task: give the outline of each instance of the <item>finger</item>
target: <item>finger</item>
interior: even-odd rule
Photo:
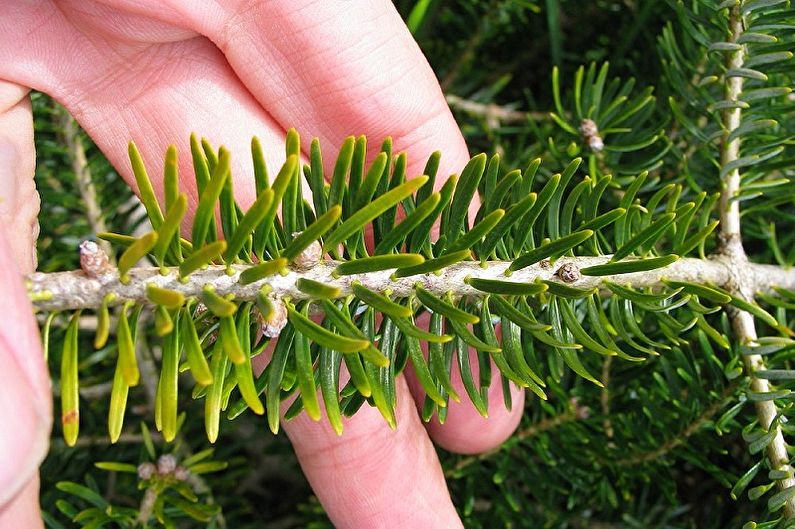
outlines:
[[[39,480],[37,476],[34,476],[20,493],[16,496],[12,502],[3,509],[0,510],[0,527],[33,529],[44,528],[43,520],[39,512]]]
[[[33,139],[32,111],[26,88],[0,80],[0,222],[5,227],[0,238],[0,293],[0,309],[3,315],[3,323],[0,327],[0,340],[4,341],[32,391],[32,402],[48,417],[50,402],[50,386],[42,356],[38,331],[34,323],[32,307],[22,284],[22,274],[33,272],[35,265],[35,238],[38,233],[37,217],[39,205],[39,198],[34,185],[35,150]]]
[[[510,383],[511,399],[511,410],[506,408],[502,391],[502,383],[498,368],[490,360],[492,377],[488,390],[488,416],[484,417],[478,412],[466,394],[458,365],[454,362],[451,372],[451,381],[454,388],[461,397],[460,403],[449,399],[447,415],[444,424],[440,423],[436,415],[426,425],[429,434],[436,443],[450,451],[463,454],[472,454],[485,452],[495,448],[501,444],[515,432],[524,411],[525,391]],[[412,393],[419,409],[424,404],[425,392],[410,365],[407,367],[406,376]],[[474,380],[479,380],[479,362],[477,352],[471,347],[469,352],[471,369]],[[427,313],[418,318],[417,323],[420,327],[427,329],[429,317]],[[423,351],[427,358],[427,346],[423,343]]]
[[[314,422],[304,413],[282,424],[294,447],[299,461],[313,489],[336,527],[345,528],[401,526],[431,528],[460,527],[460,521],[451,502],[438,458],[414,408],[413,401],[402,376],[396,380],[397,405],[396,413],[397,431],[392,431],[376,408],[364,405],[353,417],[343,418],[344,432],[340,437],[334,432],[322,407],[320,421]],[[262,372],[271,358],[275,340],[271,340],[263,353],[252,359],[252,365],[256,373]],[[340,387],[347,383],[349,376],[344,364],[340,368]],[[295,396],[282,403],[282,414],[289,408]]]
[[[486,452],[499,446],[514,433],[522,417],[524,409],[525,391],[510,383],[512,404],[510,411],[505,407],[499,371],[491,361],[492,380],[488,390],[488,417],[482,417],[466,395],[458,366],[454,364],[451,375],[451,382],[461,398],[460,402],[449,401],[447,415],[443,425],[435,415],[426,426],[429,434],[435,443],[452,452],[463,454],[476,454]],[[470,352],[473,376],[476,381],[479,373],[476,353]],[[418,403],[424,402],[416,389],[419,385],[413,385],[412,390]]]
[[[238,75],[275,118],[285,126],[285,119],[299,117],[298,126],[337,146],[346,135],[363,132],[373,138],[392,135],[397,150],[410,150],[409,174],[419,174],[426,156],[438,148],[445,154],[442,173],[460,168],[468,158],[465,145],[432,71],[391,3],[387,2],[347,2],[343,4],[292,1],[261,3],[239,14],[229,10],[227,20],[200,15],[195,9],[194,28],[210,37],[223,51]],[[523,393],[515,392],[517,406],[509,413],[493,396],[490,400],[490,420],[487,426],[470,404],[453,405],[448,416],[448,426],[430,425],[429,430],[436,440],[454,450],[468,452],[488,449],[499,444],[514,431],[521,415]],[[280,23],[263,29],[261,21],[276,18]],[[500,388],[497,382],[489,391],[499,395]],[[231,10],[238,6],[233,2],[226,2]],[[294,50],[302,50],[300,59],[295,55]]]
[[[396,152],[409,151],[409,176],[420,174],[427,156],[435,150],[443,151],[441,174],[459,170],[468,158],[464,140],[445,101],[434,73],[391,2],[387,0],[349,0],[345,2],[318,2],[310,0],[284,0],[265,2],[230,0],[211,4],[201,1],[172,0],[158,3],[162,19],[178,20],[212,40],[222,51],[240,79],[283,128],[296,127],[302,134],[305,151],[312,136],[319,136],[323,145],[338,146],[350,134],[366,134],[370,139],[369,152],[376,152],[383,137],[392,136]],[[121,2],[131,9],[151,9],[152,0],[145,2]]]
[[[51,421],[51,406],[50,387],[37,328],[34,323],[33,310],[22,283],[22,274],[32,272],[35,265],[34,239],[38,229],[36,218],[39,202],[33,181],[35,158],[31,109],[26,87],[0,81],[0,221],[6,228],[0,232],[0,308],[4,316],[0,329],[0,371],[3,375],[3,385],[0,391],[0,416],[7,419],[0,427],[0,453],[4,455],[4,463],[0,467],[0,513],[13,512],[10,516],[20,520],[30,503],[27,498],[39,489],[33,481],[39,464],[46,454]],[[34,503],[30,517],[38,517],[38,506]],[[22,495],[21,490],[31,487],[35,490]]]
[[[364,406],[351,418],[344,420],[344,434],[337,437],[325,419],[314,423],[304,413],[284,425],[285,430],[290,438],[305,474],[335,526],[341,529],[411,527],[434,529],[463,527],[449,497],[440,464],[432,444],[419,419],[405,381],[399,376],[397,383],[397,431],[391,431],[375,408]]]
[[[162,171],[164,152],[174,142],[181,153],[179,166],[183,190],[189,194],[189,216],[197,203],[188,139],[192,131],[207,138],[214,147],[224,145],[231,151],[237,199],[246,207],[254,198],[253,172],[249,153],[252,134],[260,137],[270,169],[284,163],[284,131],[246,90],[215,46],[207,40],[174,27],[169,28],[155,20],[123,13],[106,13],[106,7],[94,2],[61,2],[57,9],[46,5],[26,9],[19,7],[0,18],[0,73],[52,95],[69,110],[128,182],[134,181],[127,156],[127,145],[130,140],[136,141],[157,192],[162,198]],[[14,33],[11,26],[36,28],[12,46],[8,36]],[[10,49],[18,49],[18,56],[7,55]]]
[[[51,424],[51,406],[50,387],[32,307],[23,286],[21,270],[14,261],[11,249],[4,235],[0,232],[0,293],[0,310],[4,316],[0,331],[0,371],[3,375],[3,385],[0,391],[0,417],[13,418],[13,422],[0,423],[0,453],[11,456],[0,468],[0,505],[12,497],[33,474],[46,453],[48,436]]]

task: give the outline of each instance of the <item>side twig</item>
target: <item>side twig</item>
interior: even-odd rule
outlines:
[[[96,190],[88,164],[85,148],[81,140],[79,127],[72,115],[63,108],[59,108],[59,120],[63,138],[78,190],[85,206],[86,218],[93,234],[107,231],[98,199]],[[106,254],[112,257],[110,244],[105,241],[99,241],[98,243]]]
[[[451,94],[447,94],[445,97],[448,104],[453,108],[479,117],[483,117],[487,122],[506,123],[522,123],[528,121],[545,121],[551,119],[549,113],[545,112],[538,112],[522,111],[492,103],[487,104],[474,101]]]
[[[617,466],[631,466],[654,461],[666,455],[684,443],[690,437],[699,431],[718,413],[731,401],[737,388],[737,384],[728,384],[717,400],[707,408],[683,429],[657,447],[651,450],[634,454],[617,462]]]
[[[600,400],[601,410],[603,417],[603,426],[606,437],[610,439],[609,444],[613,444],[614,430],[610,414],[610,372],[613,358],[612,356],[608,356],[603,360],[601,381],[604,387],[601,389]]]
[[[756,290],[753,279],[748,277],[748,258],[742,244],[741,233],[740,202],[734,199],[740,191],[741,179],[739,169],[735,168],[724,175],[720,200],[721,252],[731,274],[731,281],[726,285],[733,294],[748,301],[752,301]],[[766,430],[775,427],[775,435],[766,449],[771,469],[786,470],[790,468],[786,442],[779,426],[772,426],[778,414],[778,408],[773,400],[754,403],[760,426]],[[742,115],[741,107],[723,109],[724,138],[721,148],[721,167],[726,167],[740,158],[740,137],[729,140],[729,135],[740,127]],[[733,330],[738,341],[744,345],[754,344],[758,338],[753,316],[747,312],[733,308],[729,313]],[[761,355],[745,355],[743,359],[746,371],[750,379],[750,388],[752,392],[765,393],[772,391],[768,381],[755,376],[756,371],[765,370],[765,363]],[[731,8],[729,22],[731,33],[730,42],[736,42],[744,31],[741,11],[739,4]],[[738,101],[743,90],[743,77],[729,77],[726,82],[725,99],[729,101]],[[728,69],[743,68],[746,48],[741,47],[728,55]],[[795,498],[790,498],[782,508],[786,519],[795,518]],[[780,490],[795,486],[795,478],[789,477],[776,481]]]

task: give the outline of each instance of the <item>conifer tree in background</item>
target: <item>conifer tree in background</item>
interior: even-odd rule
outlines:
[[[274,527],[328,527],[281,435],[263,438],[261,413],[274,433],[278,433],[280,401],[295,397],[285,420],[304,412],[342,431],[342,418],[372,405],[394,425],[394,378],[410,363],[427,394],[422,417],[444,420],[448,399],[467,399],[484,414],[490,381],[499,376],[509,408],[511,383],[529,391],[521,429],[498,450],[475,457],[441,454],[453,497],[467,527],[795,528],[795,478],[790,462],[795,292],[795,107],[795,10],[788,0],[599,1],[585,7],[573,0],[520,1],[424,0],[397,3],[438,74],[472,148],[494,154],[474,156],[459,175],[436,174],[439,153],[428,159],[424,176],[412,179],[388,139],[351,137],[342,146],[332,174],[324,176],[321,145],[313,141],[309,164],[301,167],[299,136],[288,133],[285,165],[269,168],[255,138],[251,153],[231,153],[194,136],[190,153],[165,152],[163,168],[145,167],[133,144],[129,152],[142,200],[134,199],[70,117],[43,96],[35,98],[39,163],[37,177],[45,211],[39,245],[41,272],[28,277],[63,415],[80,417],[55,431],[50,457],[44,464],[42,502],[49,527],[254,527],[251,511],[266,511]],[[247,211],[234,203],[229,157],[252,158],[258,198]],[[180,226],[187,207],[174,169],[177,155],[192,156],[200,199],[192,227]],[[275,343],[272,361],[260,376],[252,373],[251,358]],[[147,175],[164,170],[165,201],[158,204]],[[453,362],[461,372],[466,394],[457,395],[449,381]],[[381,155],[365,164],[366,142],[383,141]],[[472,224],[466,212],[477,192],[482,203]],[[352,379],[342,386],[337,374],[344,363]],[[428,330],[415,324],[423,313],[431,313]],[[476,377],[467,351],[478,350]],[[375,233],[375,247],[365,245],[364,231]],[[312,197],[302,197],[301,178],[312,188]]]

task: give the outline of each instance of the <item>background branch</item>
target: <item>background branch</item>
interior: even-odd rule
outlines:
[[[108,231],[105,223],[86,155],[86,151],[81,139],[79,126],[74,118],[64,108],[59,105],[57,110],[61,132],[78,190],[85,206],[85,212],[86,218],[93,233],[100,233]],[[112,261],[113,257],[112,249],[109,243],[100,239],[97,243]]]

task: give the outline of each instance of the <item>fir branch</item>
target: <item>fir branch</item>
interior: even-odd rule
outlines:
[[[136,521],[141,527],[146,527],[152,515],[158,495],[158,491],[152,486],[146,488],[145,492],[138,509],[139,511]]]
[[[724,174],[719,205],[720,211],[720,251],[731,275],[731,281],[727,286],[732,294],[751,303],[755,292],[753,279],[748,277],[748,258],[742,243],[741,228],[740,201],[736,200],[741,190],[741,177],[739,168],[733,168]],[[786,442],[780,427],[775,421],[780,413],[774,400],[765,400],[754,403],[758,421],[766,431],[775,428],[775,435],[767,447],[767,454],[771,470],[786,470],[790,468]],[[741,137],[729,138],[741,126],[742,109],[737,106],[722,110],[724,135],[720,150],[721,168],[729,167],[740,158]],[[733,331],[741,345],[752,345],[756,343],[758,338],[753,315],[746,311],[731,307],[729,313]],[[750,387],[753,392],[768,393],[772,390],[768,380],[756,377],[754,373],[767,369],[762,355],[743,355],[744,366],[750,379]],[[729,10],[730,43],[736,44],[744,31],[743,16],[739,2]],[[726,78],[725,101],[738,102],[742,93],[744,77],[738,75]],[[745,45],[727,54],[727,70],[743,69],[746,54]],[[791,497],[783,506],[784,517],[788,519],[795,518],[795,497]],[[795,486],[795,479],[790,472],[789,477],[776,480],[779,491]]]
[[[589,408],[578,403],[576,398],[572,398],[570,404],[564,412],[554,416],[545,418],[516,432],[509,441],[498,447],[489,451],[476,455],[463,457],[453,466],[445,471],[446,477],[453,477],[459,475],[461,471],[474,464],[490,458],[508,448],[512,447],[536,436],[570,422],[587,418],[590,413]]]
[[[484,296],[482,292],[468,285],[465,279],[505,280],[504,273],[511,261],[459,262],[435,273],[393,278],[390,270],[334,277],[338,261],[326,261],[309,270],[290,270],[284,275],[276,274],[244,286],[239,281],[241,272],[251,268],[245,265],[232,265],[232,275],[224,265],[213,265],[193,273],[183,283],[176,268],[167,268],[164,275],[159,267],[135,268],[129,271],[130,281],[125,285],[114,272],[92,278],[81,271],[50,273],[34,273],[28,276],[28,290],[36,308],[53,311],[100,307],[106,295],[114,294],[116,304],[128,301],[148,303],[147,284],[178,292],[187,298],[199,297],[208,284],[221,296],[232,295],[238,301],[254,301],[263,286],[268,285],[274,299],[308,299],[312,297],[296,285],[301,279],[310,279],[339,289],[339,298],[352,294],[352,284],[357,281],[370,290],[377,291],[391,290],[394,296],[404,298],[412,295],[418,281],[427,290],[439,296],[452,292],[453,296]],[[740,268],[736,262],[722,258],[714,259],[685,258],[655,270],[603,276],[583,276],[566,285],[587,290],[611,282],[636,287],[662,286],[662,279],[727,287],[739,273],[744,279],[743,284],[752,285],[752,290],[768,291],[774,286],[795,289],[795,271],[776,266],[747,263]],[[551,281],[561,282],[558,271],[570,271],[572,266],[579,270],[609,263],[611,255],[595,256],[561,257],[553,266],[543,261],[512,273],[509,281],[520,283]]]
[[[450,89],[453,84],[458,78],[462,71],[472,60],[477,49],[483,41],[491,16],[483,16],[476,30],[471,32],[463,50],[458,55],[455,61],[448,70],[447,74],[441,79],[440,84],[443,91]],[[495,12],[496,1],[489,2],[487,14]]]
[[[764,335],[792,322],[793,292],[757,293],[774,285],[795,289],[790,270],[747,261],[792,263],[791,152],[770,163],[752,161],[793,131],[792,100],[758,100],[763,82],[721,75],[727,67],[745,75],[758,59],[793,48],[789,29],[776,43],[774,27],[792,20],[790,1],[651,2],[644,12],[659,12],[661,65],[652,60],[654,35],[634,12],[591,7],[562,13],[579,30],[566,36],[568,56],[559,69],[574,82],[539,90],[537,77],[516,73],[546,71],[545,55],[527,51],[549,43],[546,25],[536,33],[531,19],[518,30],[516,12],[541,3],[489,2],[488,9],[470,0],[427,21],[424,48],[458,94],[487,94],[470,100],[447,94],[449,106],[484,126],[462,128],[470,145],[487,130],[481,149],[509,152],[510,161],[539,157],[525,171],[506,171],[495,156],[480,174],[450,182],[439,192],[439,178],[327,249],[333,261],[290,271],[290,258],[305,242],[294,235],[334,208],[341,208],[340,223],[406,180],[405,162],[385,141],[381,164],[367,169],[364,138],[346,140],[347,156],[325,175],[318,142],[312,143],[311,162],[291,178],[267,174],[258,144],[252,145],[258,196],[270,192],[246,221],[266,216],[253,231],[237,229],[247,212],[234,202],[230,178],[207,213],[206,239],[191,246],[190,232],[153,227],[160,239],[149,258],[161,268],[130,268],[130,285],[121,286],[115,267],[91,280],[80,272],[27,278],[38,310],[63,309],[62,315],[39,313],[50,361],[57,363],[72,301],[81,308],[84,291],[98,310],[76,315],[81,334],[79,399],[86,412],[77,446],[99,445],[76,456],[55,438],[51,457],[65,472],[43,472],[43,506],[52,527],[63,500],[49,491],[54,479],[75,479],[101,492],[79,461],[114,453],[95,418],[115,413],[106,393],[126,385],[125,375],[108,384],[120,345],[139,352],[145,407],[154,408],[162,351],[171,339],[166,328],[181,335],[186,355],[180,364],[178,409],[187,416],[176,447],[200,450],[198,409],[188,399],[205,399],[205,413],[242,415],[252,391],[247,355],[260,354],[273,323],[289,309],[297,315],[326,314],[308,334],[370,344],[364,351],[343,355],[283,321],[271,369],[254,381],[273,419],[285,395],[296,396],[287,418],[326,406],[329,421],[374,404],[389,421],[394,377],[409,361],[424,369],[423,387],[435,396],[423,404],[422,419],[444,418],[448,398],[477,400],[498,373],[458,368],[468,379],[467,395],[449,392],[449,365],[467,360],[467,340],[485,350],[478,360],[497,359],[507,405],[512,382],[559,402],[558,409],[530,400],[527,410],[548,410],[499,449],[484,457],[450,458],[453,498],[466,527],[535,526],[612,529],[667,526],[738,527],[750,517],[766,528],[793,512],[790,504],[764,515],[758,495],[776,496],[787,461],[780,423],[786,433],[792,340]],[[50,271],[74,262],[73,243],[88,232],[80,196],[47,195],[58,183],[40,186],[44,207],[43,241],[58,243],[40,262]],[[266,508],[266,488],[244,486],[262,477],[262,461],[213,480],[232,526],[250,526],[247,512]],[[580,278],[581,267],[605,262],[632,240],[632,260],[689,257],[652,273]],[[117,251],[144,235],[120,208],[109,205],[115,191],[94,176]],[[551,268],[533,264],[505,279],[497,267],[542,254],[571,233],[588,228],[595,232],[592,238],[561,253]],[[371,267],[396,258],[433,260],[438,272],[396,279]],[[278,500],[295,526],[322,515],[318,505],[292,509],[293,475],[288,483],[278,476]],[[193,142],[197,189],[204,189],[220,159],[208,142]],[[607,79],[607,66],[576,64],[609,53],[614,37],[633,54],[617,54],[622,72],[640,80]],[[203,279],[220,295],[235,297],[236,314],[222,318],[201,304]],[[712,430],[736,440],[744,419],[754,422],[742,432],[755,451],[723,458],[724,442],[705,442]],[[538,96],[537,108],[555,109],[555,115],[529,113],[492,103],[494,92],[516,102],[527,91]],[[243,417],[226,427],[225,457],[237,458],[251,424]],[[182,199],[167,156],[165,198],[156,209],[164,216]],[[601,412],[581,425],[565,401],[574,392]],[[635,238],[662,215],[677,214],[662,236],[646,243]],[[725,175],[730,184],[720,196],[722,229],[712,233],[719,198],[717,168],[752,163]],[[484,204],[473,226],[466,222],[467,197],[474,188]],[[145,493],[121,478],[117,495],[129,507]],[[736,380],[731,410],[715,401],[745,363],[747,374]],[[770,72],[772,83],[792,87],[791,69],[784,59]],[[74,156],[59,146],[53,174],[71,173]],[[345,387],[331,374],[344,362],[360,370]],[[740,16],[746,17],[749,45],[733,55]],[[635,451],[630,446],[650,428],[668,434]],[[439,266],[451,251],[471,250],[474,261]],[[736,503],[727,509],[724,484],[737,474]],[[433,312],[431,333],[416,326],[417,310]],[[414,297],[421,282],[442,312]],[[344,269],[369,273],[338,280],[332,270],[344,261]],[[655,359],[626,375],[623,360]],[[473,69],[474,54],[483,48],[493,59]],[[125,430],[118,441],[140,444],[144,437]],[[653,92],[672,95],[671,107],[654,103]],[[537,293],[532,282],[552,276],[546,292]],[[572,157],[582,155],[582,168],[562,171]],[[600,10],[612,20],[607,34],[597,22]],[[768,316],[757,340],[752,317]],[[313,197],[300,193],[299,178],[308,178]],[[430,341],[430,358],[417,354],[421,341]],[[754,297],[776,308],[770,315],[754,304]],[[319,387],[324,403],[303,399]],[[509,57],[494,53],[496,44],[510,45]],[[170,225],[185,227],[175,206]],[[129,298],[105,299],[107,292],[128,292]],[[119,448],[126,461],[142,451]],[[184,263],[185,284],[178,281],[176,267]],[[355,279],[367,290],[350,296]],[[462,324],[455,318],[480,318],[480,324]],[[746,356],[759,344],[767,356]],[[376,251],[363,243],[371,229]],[[604,458],[605,449],[630,459]],[[232,366],[226,350],[245,362]],[[432,225],[442,226],[440,238],[430,235]],[[696,411],[682,414],[682,398]],[[239,274],[267,261],[241,281]],[[337,301],[317,297],[336,290]],[[569,370],[597,384],[582,384]],[[319,249],[327,236],[313,236]],[[438,156],[425,166],[435,172]],[[137,405],[127,420],[140,418]],[[564,275],[561,263],[577,272]]]
[[[85,400],[92,400],[105,398],[111,393],[113,382],[111,381],[99,383],[90,386],[80,387],[79,392],[80,397]],[[60,388],[56,386],[53,389],[53,395],[59,397],[61,393]]]

